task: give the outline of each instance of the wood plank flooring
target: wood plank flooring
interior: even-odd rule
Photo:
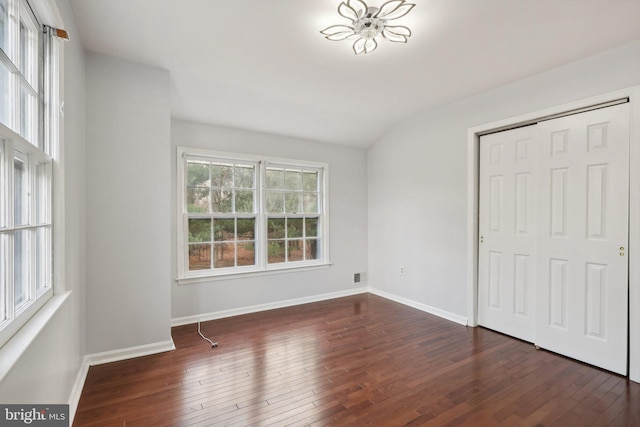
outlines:
[[[370,294],[354,296],[202,323],[202,333],[220,344],[214,349],[198,335],[196,325],[176,327],[172,330],[176,351],[91,367],[89,371],[73,426],[325,426],[373,425],[389,426],[640,426],[640,385],[617,375],[544,351],[536,351],[532,345],[482,328],[468,328]]]

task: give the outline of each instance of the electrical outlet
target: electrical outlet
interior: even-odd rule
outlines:
[[[403,275],[405,274],[405,268],[404,266],[400,266],[400,274]]]

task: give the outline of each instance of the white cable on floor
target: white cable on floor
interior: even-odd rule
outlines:
[[[200,324],[200,320],[198,320],[198,332],[200,336],[211,344],[212,348],[214,348],[218,347],[218,343],[213,341],[206,337],[202,334]]]

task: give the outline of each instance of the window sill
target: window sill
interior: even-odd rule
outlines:
[[[277,274],[291,273],[331,268],[332,263],[324,263],[305,266],[290,266],[274,268],[264,270],[245,272],[236,272],[213,275],[188,277],[181,277],[176,279],[177,283],[180,285],[219,281],[224,280],[240,279],[254,277]]]
[[[7,375],[47,325],[70,295],[70,290],[60,295],[54,295],[1,349],[0,347],[0,382],[2,382]]]

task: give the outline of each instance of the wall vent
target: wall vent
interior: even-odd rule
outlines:
[[[367,274],[366,272],[363,272],[359,273],[354,273],[353,278],[353,282],[354,284],[358,283],[362,283],[367,281]]]

